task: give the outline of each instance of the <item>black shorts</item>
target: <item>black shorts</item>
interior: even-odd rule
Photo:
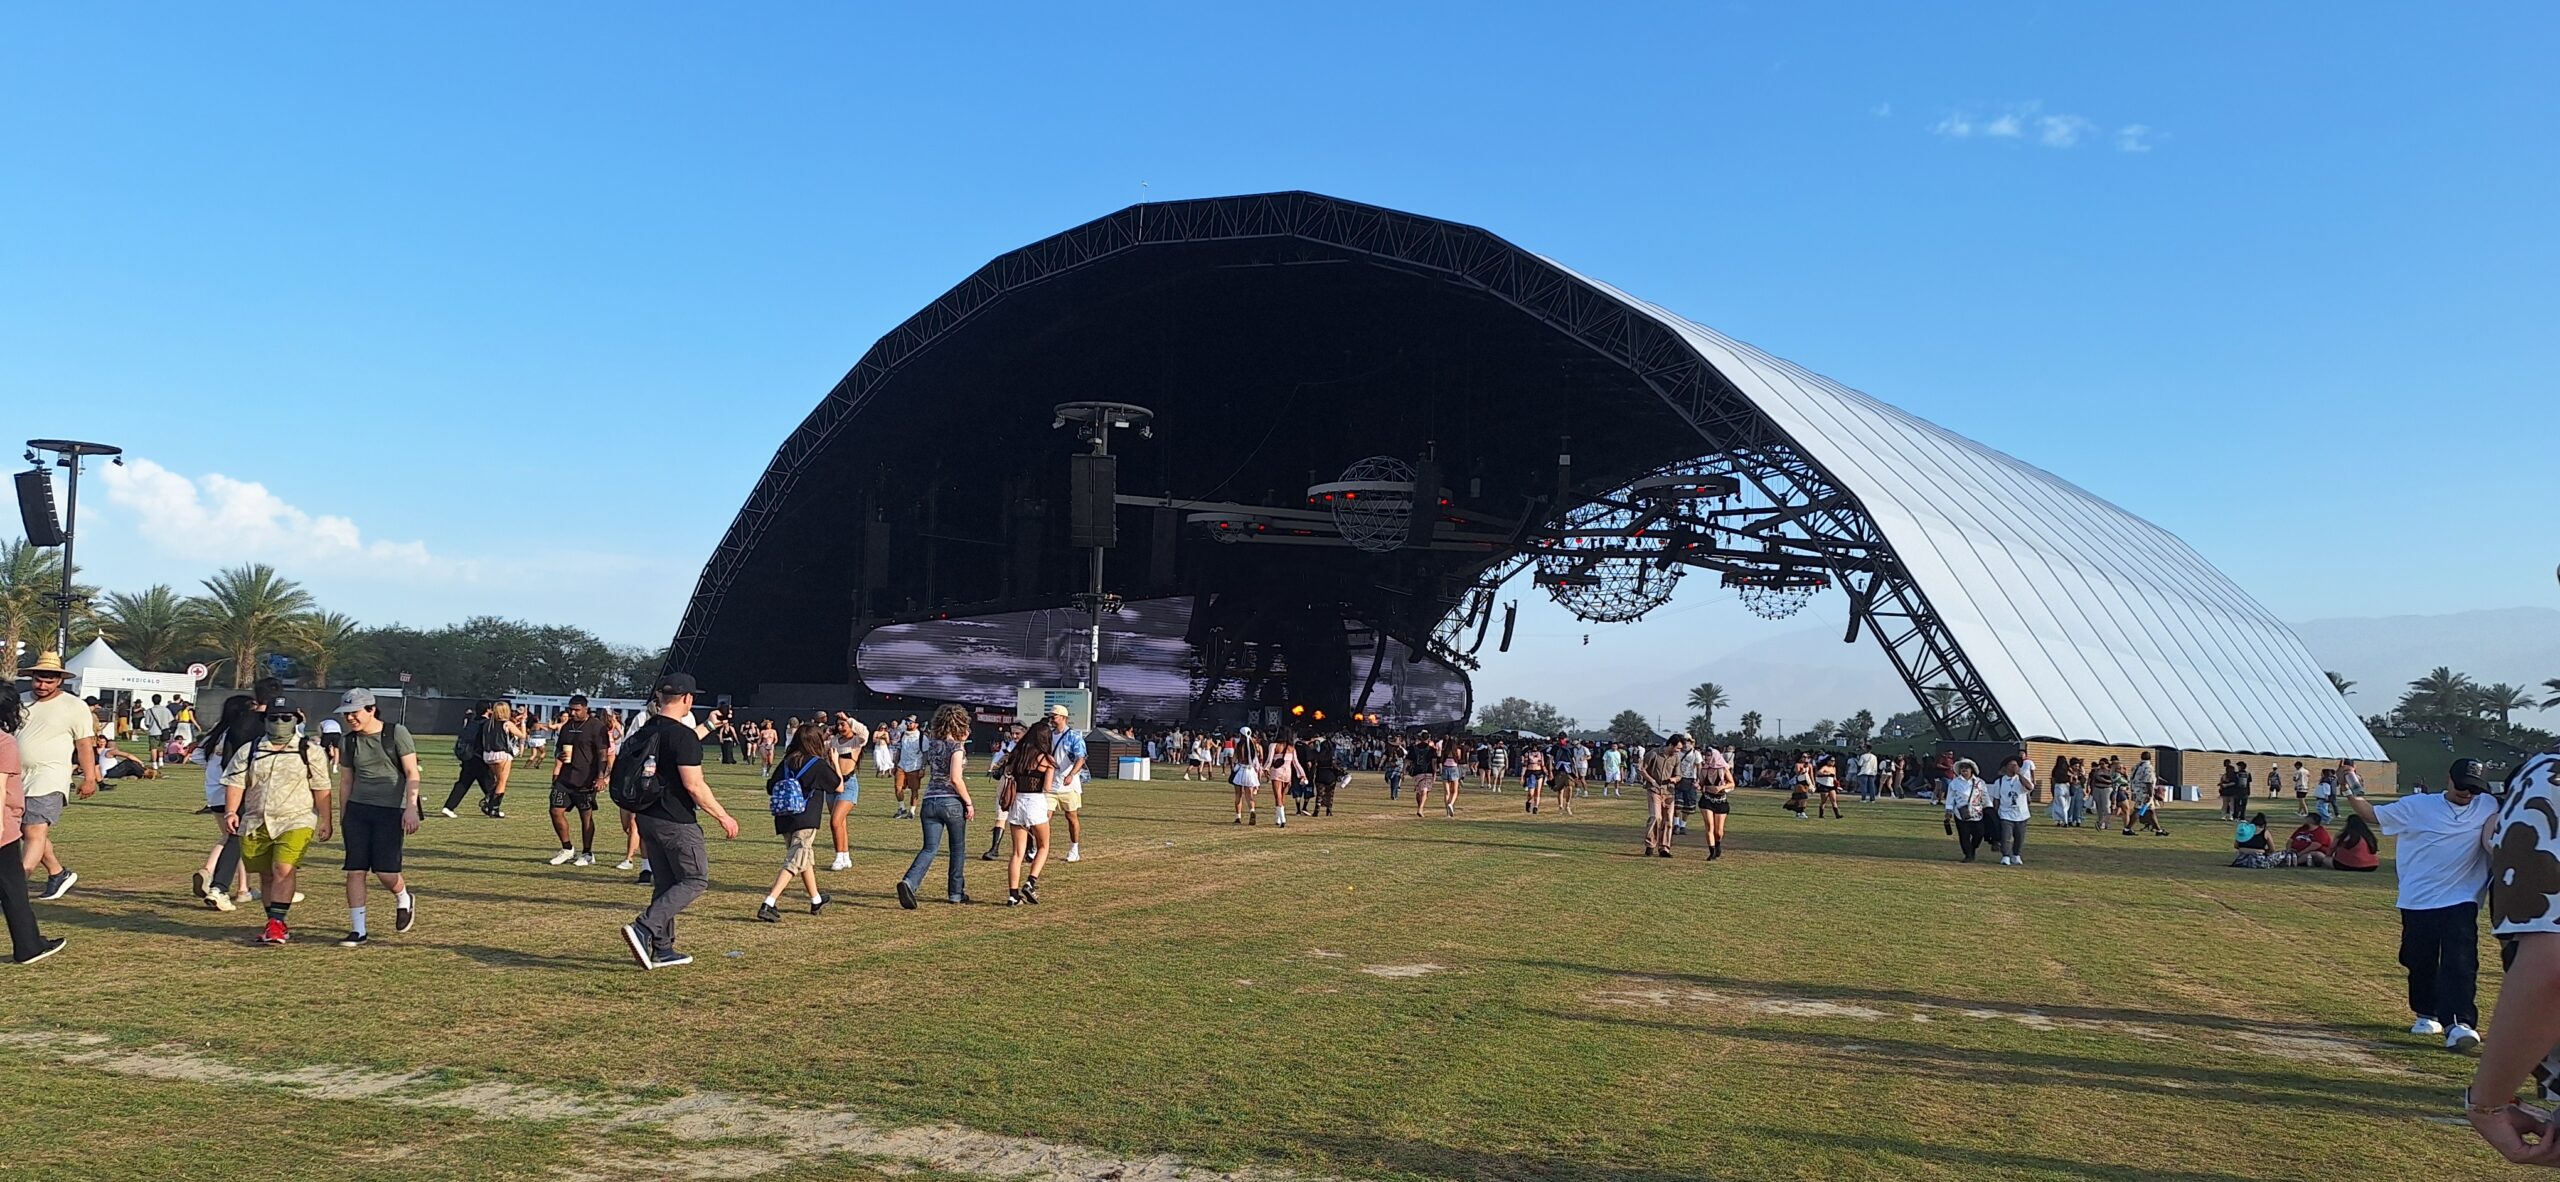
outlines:
[[[588,812],[595,812],[597,808],[597,791],[593,785],[581,788],[571,786],[562,780],[554,779],[550,792],[550,807],[554,809]]]
[[[1699,795],[1695,780],[1680,779],[1675,786],[1675,802],[1678,807],[1685,810],[1697,808],[1699,801]]]
[[[405,835],[401,826],[405,809],[349,801],[342,816],[341,838],[345,851],[343,871],[385,874],[402,873]]]
[[[324,732],[319,735],[320,742],[326,752],[335,755],[341,748],[342,732]]]
[[[1729,795],[1712,795],[1702,798],[1699,806],[1704,812],[1720,815],[1727,815],[1730,811],[1730,802]]]

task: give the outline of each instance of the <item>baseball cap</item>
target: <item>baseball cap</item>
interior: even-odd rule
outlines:
[[[656,683],[654,692],[661,697],[690,696],[696,694],[698,686],[695,679],[691,674],[683,672],[673,672],[661,676]]]
[[[368,689],[359,687],[349,689],[342,694],[335,711],[339,713],[345,713],[376,706],[377,702],[374,694]]]
[[[278,695],[268,700],[265,707],[267,714],[293,714],[298,716],[300,712],[288,697]]]
[[[2449,787],[2460,788],[2473,793],[2486,793],[2492,791],[2480,760],[2464,757],[2453,762],[2448,770]]]
[[[1072,712],[1068,706],[1062,703],[1051,703],[1046,712],[1053,715],[1071,716]]]

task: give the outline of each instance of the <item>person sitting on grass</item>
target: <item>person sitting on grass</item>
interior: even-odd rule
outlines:
[[[2289,839],[2285,856],[2281,864],[2300,867],[2327,868],[2330,864],[2334,840],[2318,816],[2310,815],[2305,817]]]
[[[2235,855],[2231,866],[2250,868],[2265,868],[2271,864],[2271,843],[2266,831],[2266,819],[2261,812],[2236,823],[2234,842]]]
[[[2341,829],[2331,853],[2330,868],[2345,871],[2372,872],[2378,869],[2378,842],[2368,823],[2361,816],[2350,816]]]

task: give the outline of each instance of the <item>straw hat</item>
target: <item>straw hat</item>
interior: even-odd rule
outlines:
[[[59,650],[43,650],[36,661],[20,670],[21,675],[41,674],[68,675],[62,663],[62,658]]]

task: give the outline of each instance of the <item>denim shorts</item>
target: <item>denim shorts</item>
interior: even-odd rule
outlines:
[[[845,777],[838,788],[830,796],[830,804],[847,803],[858,803],[861,785],[858,776]]]

